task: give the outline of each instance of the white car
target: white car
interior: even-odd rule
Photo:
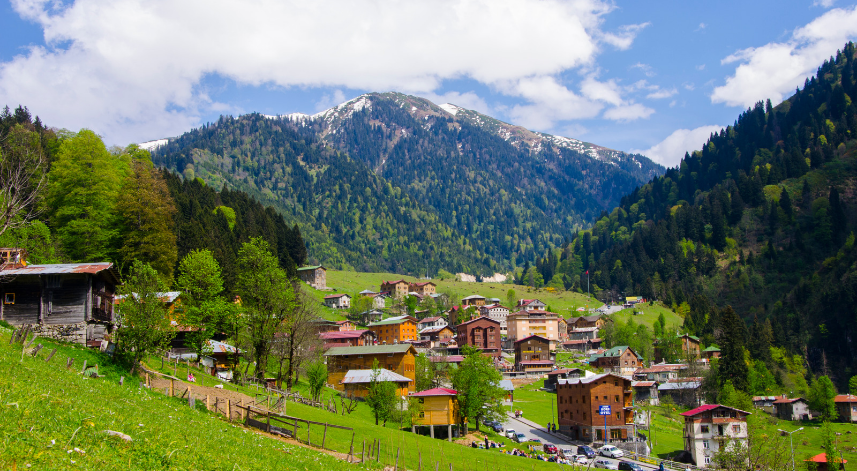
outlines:
[[[516,432],[514,429],[509,429],[505,431],[505,436],[510,439],[514,439],[515,438],[517,433]]]
[[[584,455],[576,455],[574,456],[573,457],[573,463],[585,466],[589,465],[589,459]]]
[[[618,470],[618,463],[603,458],[599,458],[594,461],[594,467],[597,468],[613,470]]]
[[[625,455],[622,450],[612,445],[605,445],[599,449],[599,455],[612,458],[621,458]]]

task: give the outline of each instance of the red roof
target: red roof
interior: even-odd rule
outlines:
[[[350,299],[350,296],[346,294],[336,294],[334,295],[328,295],[323,298],[326,299],[334,299],[339,298],[344,296],[348,296]]]
[[[434,322],[441,319],[441,317],[437,316],[433,316],[435,317],[431,317],[425,318],[419,321],[420,324],[425,323],[429,323]]]
[[[826,457],[826,453],[821,453],[817,455],[805,461],[805,462],[826,463],[827,461]],[[839,463],[846,464],[848,461],[838,457],[833,459],[835,463]]]
[[[548,360],[543,360],[545,361],[538,360],[540,361],[522,361],[518,363],[521,365],[553,365],[554,363],[555,362]]]
[[[384,285],[391,284],[396,285],[400,283],[406,283],[407,285],[407,281],[400,279],[401,280],[391,281],[383,281],[381,285],[383,286]]]
[[[845,394],[847,395],[839,395],[835,396],[834,401],[838,403],[852,403],[857,402],[857,396],[849,394]]]
[[[413,283],[414,286],[420,286],[418,287],[429,285],[437,286],[435,283],[431,282],[423,282],[421,283]]]
[[[429,358],[433,362],[438,362],[459,363],[464,360],[464,355],[450,355],[446,356],[433,356]]]
[[[580,369],[578,368],[565,368],[563,369],[555,370],[547,374],[547,376],[551,376],[556,375],[563,374],[574,371],[580,371]]]
[[[632,387],[651,387],[655,385],[655,381],[636,381],[632,382]]]
[[[723,408],[733,410],[747,414],[749,414],[748,412],[734,408],[718,404],[711,404],[698,407],[689,411],[679,414],[686,417],[691,417],[699,414],[704,412],[719,408]]]
[[[342,320],[340,321],[336,321],[336,324],[341,325],[352,322],[348,320]]]
[[[370,330],[352,330],[350,331],[338,331],[324,332],[319,334],[319,337],[324,340],[345,339],[358,338]]]
[[[498,324],[496,325],[500,325],[500,322],[489,317],[485,316],[481,316],[470,320],[457,325],[462,326],[478,321],[486,320]]]
[[[798,401],[804,401],[804,399],[799,397],[797,398],[791,398],[781,397],[779,398],[772,403],[775,404],[785,404],[792,403]]]
[[[437,396],[444,396],[457,395],[457,391],[452,389],[442,388],[435,388],[416,393],[412,393],[410,396],[418,397]]]
[[[538,338],[546,342],[549,342],[549,340],[541,336],[537,335],[534,334],[521,339],[513,343],[517,344],[526,340],[533,338]]]

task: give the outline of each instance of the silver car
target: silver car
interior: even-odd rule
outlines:
[[[618,463],[604,458],[597,458],[594,462],[594,467],[596,468],[614,470],[618,470]]]

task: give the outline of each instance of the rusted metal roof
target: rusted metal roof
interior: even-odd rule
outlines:
[[[61,274],[97,274],[105,271],[109,272],[118,284],[119,279],[118,274],[115,270],[112,263],[106,262],[100,263],[85,263],[63,264],[30,265],[23,267],[11,268],[0,270],[0,276],[48,275]]]
[[[241,353],[236,347],[229,345],[225,343],[214,340],[207,340],[207,348],[210,348],[212,353]]]

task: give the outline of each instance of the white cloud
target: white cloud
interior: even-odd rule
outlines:
[[[657,74],[652,70],[652,68],[650,65],[638,62],[630,67],[632,69],[639,69],[648,77],[653,77]]]
[[[403,2],[380,2],[376,0],[250,0],[239,2],[224,0],[147,0],[77,0],[66,6],[47,0],[11,0],[16,13],[42,27],[47,47],[35,47],[7,62],[0,63],[0,101],[25,103],[50,124],[74,129],[88,125],[115,144],[177,134],[199,123],[199,116],[212,109],[229,105],[213,103],[199,86],[203,77],[214,73],[242,85],[284,87],[326,87],[359,90],[396,90],[413,93],[434,93],[444,80],[466,78],[491,86],[519,82],[557,74],[592,64],[604,43],[626,50],[646,24],[624,26],[615,32],[602,32],[603,16],[616,8],[607,0],[418,0]],[[591,115],[593,109],[564,111],[554,107],[558,120]],[[563,92],[566,105],[588,101]],[[541,103],[552,91],[530,103]]]
[[[602,103],[571,91],[553,77],[534,77],[520,80],[514,83],[508,84],[504,87],[505,93],[525,98],[530,103],[522,105],[516,105],[509,110],[509,115],[513,121],[526,127],[542,130],[550,129],[558,121],[596,117],[604,107]]]
[[[757,48],[750,48],[738,51],[722,60],[722,64],[739,63],[733,76],[728,77],[725,84],[714,89],[711,95],[711,102],[716,103],[724,103],[730,106],[750,106],[759,101],[769,98],[775,103],[780,102],[797,87],[803,84],[805,78],[813,74],[823,61],[832,55],[848,41],[857,37],[857,6],[847,9],[833,9],[820,16],[805,26],[795,30],[788,41],[780,43],[770,43]]]
[[[699,71],[703,71],[704,70],[706,66],[705,64],[700,64],[702,65],[698,65],[694,68]]]
[[[611,120],[623,122],[631,121],[639,119],[644,119],[649,117],[656,111],[641,104],[634,103],[630,103],[614,107],[609,109],[604,113],[604,117]]]
[[[339,89],[335,89],[332,94],[324,94],[320,100],[315,104],[316,111],[323,111],[329,109],[346,101],[346,97],[343,91]]]
[[[619,86],[614,81],[600,82],[592,77],[588,77],[581,83],[581,91],[587,98],[604,102],[617,106],[623,103]]]
[[[700,23],[696,29],[695,30],[696,32],[704,30],[707,26],[705,23]]]
[[[702,147],[713,132],[719,132],[723,126],[709,125],[700,127],[693,129],[679,129],[670,134],[666,139],[646,150],[632,150],[631,153],[639,153],[648,157],[654,161],[668,167],[674,167],[679,163],[686,153],[701,149]]]
[[[670,89],[660,89],[648,94],[646,98],[653,99],[663,99],[671,97],[677,94],[679,92],[675,87]]]
[[[816,0],[813,2],[813,6],[818,6],[824,8],[828,8],[832,7],[835,2],[835,0]]]

